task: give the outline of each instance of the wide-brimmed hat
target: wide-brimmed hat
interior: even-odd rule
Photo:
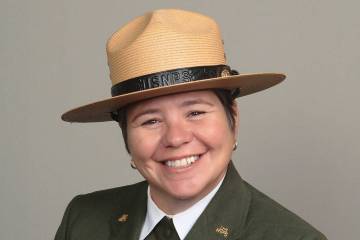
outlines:
[[[107,42],[107,53],[112,85],[111,91],[112,97],[76,108],[63,114],[62,119],[69,122],[97,122],[113,120],[112,114],[125,105],[154,97],[182,92],[216,88],[227,89],[236,92],[236,97],[240,97],[266,89],[281,82],[285,78],[285,74],[277,73],[239,73],[226,65],[226,58],[219,27],[214,20],[206,16],[193,12],[175,9],[160,9],[136,18],[115,32]]]

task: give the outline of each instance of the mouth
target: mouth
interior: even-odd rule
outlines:
[[[179,159],[173,160],[169,160],[164,162],[165,165],[171,168],[184,168],[189,166],[195,163],[200,157],[200,155],[193,155]]]

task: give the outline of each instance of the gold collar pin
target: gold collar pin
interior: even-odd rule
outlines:
[[[227,237],[229,233],[229,232],[228,228],[224,227],[225,226],[221,226],[216,228],[216,232],[222,235],[226,238],[227,238]]]
[[[123,214],[118,218],[118,222],[126,222],[128,219],[128,214]]]

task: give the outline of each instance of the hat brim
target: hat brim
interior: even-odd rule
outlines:
[[[229,89],[240,88],[240,97],[264,90],[277,84],[284,80],[286,76],[281,73],[259,73],[257,74],[242,74],[215,78],[195,81],[168,86],[149,89],[138,92],[134,92],[113,97],[103,100],[84,105],[66,112],[61,116],[62,120],[69,122],[101,122],[114,120],[111,117],[111,112],[115,111],[120,108],[128,104],[156,97],[165,95],[197,90],[212,89],[220,88],[225,89]]]

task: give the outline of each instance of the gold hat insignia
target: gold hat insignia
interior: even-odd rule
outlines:
[[[224,69],[221,73],[221,77],[226,77],[231,76],[231,74],[228,69]]]

